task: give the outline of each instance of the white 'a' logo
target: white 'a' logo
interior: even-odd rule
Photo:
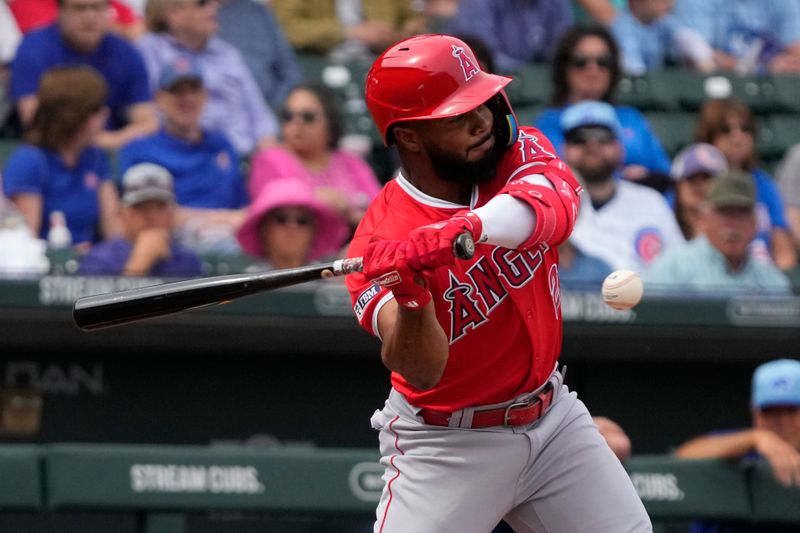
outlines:
[[[458,59],[466,81],[470,80],[473,76],[479,72],[479,68],[465,52],[464,48],[452,44],[452,55]]]

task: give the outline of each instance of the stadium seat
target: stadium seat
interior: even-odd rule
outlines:
[[[530,105],[524,106],[515,107],[514,111],[517,121],[520,126],[533,126],[535,121],[538,116],[545,108],[545,106],[537,105]]]
[[[0,139],[0,171],[3,167],[11,154],[17,147],[21,141],[16,139]]]
[[[710,98],[721,98],[730,95],[740,99],[748,105],[754,114],[770,114],[778,112],[800,113],[800,76],[759,76],[753,75],[741,76],[726,74],[705,75],[687,70],[682,70],[675,73],[668,81],[671,85],[681,108],[685,110],[696,111]]]
[[[551,78],[550,73],[549,66],[545,64],[532,64],[524,67],[512,75],[513,80],[506,88],[506,92],[510,101],[515,108],[518,106],[543,105],[550,101],[552,94]]]
[[[657,112],[652,111],[650,112],[645,112],[645,116],[657,137],[659,138],[668,154],[672,157],[682,148],[693,141],[693,135],[696,122],[696,116],[694,113],[677,111],[672,112],[664,111]]]
[[[800,115],[796,115],[784,113],[776,113],[760,118],[759,126],[756,140],[758,153],[762,159],[769,161],[775,161],[781,158],[791,146],[800,142]]]
[[[632,106],[644,111],[657,111],[674,110],[679,108],[678,101],[669,81],[672,75],[671,70],[653,72],[642,76],[622,76],[617,86],[616,99],[619,104]]]

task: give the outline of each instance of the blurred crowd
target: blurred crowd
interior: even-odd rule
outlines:
[[[794,147],[766,161],[759,152],[759,114],[722,83],[733,77],[786,78],[800,96],[800,0],[775,0],[403,0],[0,0],[0,144],[10,148],[0,152],[0,277],[38,277],[50,271],[50,251],[67,251],[76,266],[71,273],[87,275],[129,275],[186,278],[218,273],[211,258],[239,258],[247,270],[286,268],[341,257],[367,205],[397,170],[397,157],[364,126],[363,75],[376,55],[398,39],[432,31],[458,35],[472,47],[483,69],[514,76],[530,67],[540,67],[548,80],[535,113],[518,113],[519,122],[541,129],[586,188],[575,232],[560,251],[563,285],[596,289],[613,269],[634,269],[642,274],[649,292],[799,293],[798,256],[800,249],[800,125],[793,130]],[[679,150],[669,151],[642,109],[618,103],[619,83],[665,70],[719,78],[713,90],[703,94],[693,127]],[[320,76],[310,76],[307,66],[314,64]]]

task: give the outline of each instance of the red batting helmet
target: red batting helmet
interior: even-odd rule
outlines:
[[[490,106],[495,113],[495,128],[500,140],[504,145],[516,140],[516,121],[503,88],[510,82],[511,78],[483,72],[480,68],[471,49],[461,40],[448,35],[432,34],[412,37],[399,42],[384,51],[373,64],[366,78],[366,102],[375,123],[388,146],[393,140],[389,129],[399,121],[444,118],[468,112],[485,103]]]

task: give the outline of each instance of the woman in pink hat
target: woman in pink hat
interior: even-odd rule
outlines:
[[[266,267],[272,269],[293,268],[339,255],[349,235],[349,228],[344,218],[316,196],[307,182],[301,179],[282,178],[267,182],[248,209],[246,220],[239,230],[237,236],[243,250],[251,255],[261,257],[266,261]]]
[[[342,118],[336,94],[322,85],[299,85],[290,92],[280,113],[282,144],[254,155],[249,183],[251,200],[255,200],[269,181],[288,176],[306,181],[312,188],[316,197],[336,211],[347,220],[351,230],[358,224],[368,204],[379,192],[381,185],[370,166],[360,156],[338,148],[342,132]]]

